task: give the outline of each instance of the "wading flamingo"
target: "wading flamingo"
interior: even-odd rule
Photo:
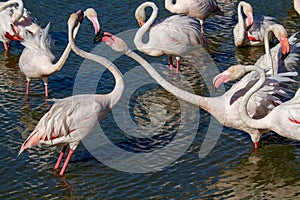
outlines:
[[[179,88],[166,81],[148,62],[128,48],[125,42],[119,38],[109,33],[105,32],[104,34],[95,37],[94,42],[104,42],[113,49],[125,54],[140,63],[151,76],[163,87],[169,92],[181,99],[185,101],[198,106],[213,115],[219,122],[225,126],[248,132],[255,145],[255,148],[258,148],[258,142],[264,130],[252,128],[246,125],[240,118],[239,107],[241,100],[239,97],[245,93],[249,86],[249,82],[241,80],[232,86],[226,93],[221,96],[215,97],[206,97],[190,93]],[[251,112],[251,115],[259,118],[266,115],[274,106],[276,104],[280,104],[282,100],[277,96],[286,96],[286,89],[281,87],[278,83],[291,81],[290,79],[285,77],[274,77],[268,79],[263,88],[254,94],[253,101],[255,108],[248,106]],[[118,50],[122,48],[122,51]]]
[[[19,66],[21,71],[25,74],[27,82],[26,87],[26,95],[30,94],[29,93],[30,85],[30,79],[43,79],[44,83],[45,91],[45,95],[47,99],[48,95],[48,77],[55,72],[59,71],[63,66],[66,61],[71,50],[70,42],[68,44],[60,58],[56,63],[54,63],[55,57],[51,51],[51,37],[48,33],[49,27],[49,23],[46,28],[40,33],[38,33],[32,36],[31,34],[26,34],[25,39],[22,43],[25,46],[19,60]],[[95,32],[100,32],[100,26],[97,18],[97,14],[94,9],[87,9],[84,13],[94,25]]]
[[[260,16],[256,17],[255,15],[253,18],[253,10],[251,4],[248,3],[244,1],[240,1],[237,8],[238,12],[238,22],[233,29],[234,41],[236,47],[249,46],[256,46],[263,45],[264,43],[264,34],[267,27],[273,24],[276,24],[276,19],[268,16]],[[246,20],[244,20],[242,12],[242,8],[244,13],[247,17]],[[269,41],[273,38],[272,35],[267,36],[269,37],[268,41]]]
[[[35,23],[33,18],[29,13],[24,7],[23,2],[22,0],[11,0],[4,2],[0,2],[0,41],[2,41],[6,52],[9,51],[11,41],[14,40],[20,41],[23,40],[24,34],[23,30],[32,34],[35,34],[39,29],[40,31],[41,27]]]
[[[171,71],[174,66],[172,60],[172,56],[176,56],[176,62],[177,72],[179,72],[180,60],[180,56],[183,56],[201,45],[202,45],[208,42],[201,34],[200,25],[198,21],[194,18],[183,15],[174,15],[165,19],[159,23],[151,27],[158,14],[158,9],[156,5],[152,2],[145,2],[136,9],[135,16],[138,22],[141,27],[137,32],[134,38],[134,43],[137,49],[142,52],[151,56],[160,56],[165,54],[169,56],[169,62]],[[146,7],[151,7],[153,11],[149,19],[145,23],[146,17],[146,13],[145,11]],[[143,36],[149,30],[149,39],[147,43],[143,43]]]
[[[224,15],[224,14],[219,7],[216,0],[176,0],[176,2],[174,5],[173,0],[165,0],[165,8],[171,12],[177,14],[183,14],[198,19],[201,25],[201,32],[203,36],[204,34],[204,23],[207,18],[214,15]]]
[[[35,129],[24,142],[20,150],[20,154],[26,149],[34,146],[38,144],[47,145],[63,145],[60,155],[55,166],[55,170],[59,168],[60,164],[68,145],[69,145],[70,149],[59,175],[63,175],[65,170],[72,155],[77,146],[83,138],[90,134],[94,127],[98,125],[105,118],[107,114],[118,101],[121,97],[124,89],[124,84],[121,72],[108,60],[99,56],[88,53],[76,47],[73,36],[78,30],[84,15],[82,11],[71,14],[71,15],[68,21],[69,33],[69,42],[73,51],[80,56],[87,59],[92,60],[104,66],[112,73],[115,79],[115,87],[109,94],[89,94],[77,95],[58,100],[53,105],[49,111],[42,117]]]
[[[265,72],[260,68],[256,66],[249,66],[237,65],[228,70],[230,72],[232,77],[237,78],[241,77],[247,73],[252,71],[256,71],[259,75],[259,80],[247,91],[243,97],[239,107],[239,111],[242,119],[244,123],[253,128],[258,129],[266,129],[275,132],[280,135],[291,139],[300,140],[300,90],[299,88],[295,95],[291,100],[287,101],[276,107],[268,114],[264,117],[260,119],[254,119],[249,116],[246,110],[247,105],[251,97],[255,92],[261,88],[264,83],[266,79]]]
[[[265,47],[265,52],[266,54],[260,57],[255,64],[255,65],[260,67],[268,71],[268,74],[275,74],[278,72],[297,71],[299,66],[300,54],[300,32],[297,32],[287,39],[288,35],[285,29],[281,24],[275,24],[268,27],[265,32],[265,37],[264,41]],[[280,44],[278,44],[270,50],[269,43],[267,39],[270,32],[273,32],[275,36],[280,42]]]

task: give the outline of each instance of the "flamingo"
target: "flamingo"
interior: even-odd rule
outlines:
[[[275,18],[267,16],[263,16],[253,17],[253,10],[251,4],[248,3],[244,1],[240,1],[237,8],[238,12],[238,22],[233,29],[234,41],[236,47],[249,46],[256,46],[263,45],[264,43],[264,33],[267,27],[269,26],[277,23]],[[243,11],[247,17],[248,18],[244,21],[242,13],[242,9],[243,7]],[[273,38],[272,35],[268,35],[268,41],[269,41]]]
[[[49,111],[41,118],[34,130],[25,141],[21,147],[19,154],[21,154],[25,149],[30,148],[38,144],[49,145],[63,145],[61,152],[54,168],[58,169],[68,145],[69,145],[70,149],[59,175],[63,175],[70,159],[77,146],[83,138],[90,134],[94,127],[105,118],[107,114],[120,99],[124,90],[124,83],[121,72],[117,69],[115,65],[108,60],[102,57],[88,53],[75,46],[73,35],[77,33],[84,15],[82,11],[79,12],[71,14],[68,21],[69,32],[68,36],[70,45],[73,51],[78,55],[82,57],[99,63],[107,68],[115,77],[115,87],[109,94],[91,94],[77,95],[58,100],[53,105]]]
[[[138,22],[141,27],[137,32],[134,38],[134,44],[138,50],[151,56],[160,56],[165,54],[169,55],[169,61],[171,71],[173,68],[172,56],[176,56],[176,61],[177,73],[179,72],[180,60],[180,56],[183,56],[191,51],[191,50],[196,48],[206,43],[206,39],[201,35],[200,26],[199,22],[194,18],[183,15],[174,15],[165,19],[159,23],[154,26],[150,27],[153,23],[156,18],[158,13],[158,9],[156,5],[152,2],[145,2],[136,9],[135,16]],[[145,23],[146,14],[145,9],[150,6],[153,10],[149,20]],[[149,40],[147,43],[143,43],[142,39],[144,34],[149,30]]]
[[[25,40],[21,43],[25,46],[19,60],[19,66],[21,71],[25,74],[27,82],[26,87],[26,95],[29,95],[30,81],[32,79],[43,79],[44,83],[45,91],[45,95],[47,99],[48,95],[48,77],[55,72],[59,71],[63,66],[66,61],[71,49],[70,43],[68,44],[60,58],[56,63],[54,63],[55,57],[51,51],[51,38],[48,33],[50,25],[48,24],[46,28],[40,33],[34,35],[28,34],[25,35]],[[100,32],[100,26],[97,18],[97,14],[94,9],[90,8],[85,11],[84,13],[94,25],[95,32]]]
[[[204,23],[207,18],[214,15],[222,15],[224,14],[219,7],[216,0],[176,0],[176,4],[173,4],[173,0],[165,0],[165,8],[171,12],[177,14],[184,14],[188,16],[193,17],[198,19],[201,25],[201,32],[203,36],[204,34]]]
[[[294,0],[294,8],[297,12],[300,16],[300,0]]]
[[[24,7],[22,0],[10,0],[6,2],[0,2],[0,39],[3,43],[5,51],[5,52],[9,51],[10,47],[10,44],[12,40],[21,41],[23,40],[23,35],[25,34],[23,30],[32,34],[34,34],[39,30],[41,30],[41,27],[35,23],[33,18],[29,13]]]
[[[275,74],[279,72],[297,71],[299,61],[300,57],[300,32],[297,32],[291,36],[287,39],[288,34],[283,26],[279,24],[276,24],[269,26],[265,32],[265,37],[264,41],[266,54],[262,56],[256,61],[255,65],[256,65],[268,71],[269,74]],[[270,50],[269,43],[267,39],[270,32],[274,32],[275,36],[280,42],[280,44],[278,44]]]
[[[240,77],[247,73],[252,71],[256,71],[259,75],[259,79],[245,94],[242,98],[239,108],[241,118],[245,124],[250,127],[257,129],[266,129],[275,132],[280,135],[291,139],[300,140],[300,90],[299,88],[294,97],[291,100],[287,101],[276,107],[268,114],[264,117],[260,119],[254,119],[249,116],[246,110],[246,107],[251,97],[258,89],[262,87],[266,79],[264,70],[256,66],[251,66],[237,65],[228,70],[232,74],[229,76],[236,78]]]
[[[227,92],[220,96],[216,97],[206,97],[190,93],[179,88],[166,81],[148,62],[127,47],[125,42],[121,39],[107,32],[95,37],[94,42],[104,42],[114,50],[125,54],[140,63],[151,76],[165,89],[177,97],[187,102],[198,106],[213,115],[219,122],[225,126],[248,132],[251,137],[255,148],[258,148],[258,142],[262,134],[265,130],[251,128],[242,122],[238,109],[241,102],[240,96],[249,88],[249,82],[241,80],[232,86]],[[278,96],[287,96],[286,89],[280,86],[279,83],[291,81],[287,78],[278,76],[274,76],[268,79],[263,88],[254,94],[253,101],[254,106],[250,107],[251,115],[258,118],[266,115],[271,108],[276,104],[282,103]]]

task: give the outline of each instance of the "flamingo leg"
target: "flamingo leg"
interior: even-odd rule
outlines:
[[[54,169],[58,169],[62,160],[63,157],[67,148],[67,145],[65,145],[63,146],[58,159],[55,165]]]
[[[29,95],[30,84],[30,80],[28,79],[27,78],[26,91],[26,95]]]
[[[65,171],[65,169],[66,169],[70,159],[74,151],[73,149],[70,149],[67,157],[61,170],[59,175],[63,175]]]
[[[48,83],[45,82],[44,84],[45,90],[45,96],[47,99],[48,95]]]
[[[176,68],[177,66],[176,72],[179,73],[180,63],[180,57],[176,57]]]
[[[169,62],[170,70],[172,71],[174,67],[173,63],[173,59],[171,55],[169,55]]]
[[[204,21],[200,19],[199,22],[200,20],[201,30],[201,35],[204,36]]]
[[[5,51],[5,52],[9,51],[10,47],[10,42],[6,43],[7,42],[3,42],[4,47]]]

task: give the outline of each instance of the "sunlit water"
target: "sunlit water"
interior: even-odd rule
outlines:
[[[300,177],[299,142],[280,137],[273,133],[266,133],[260,143],[259,152],[254,152],[251,140],[246,133],[236,130],[224,127],[211,151],[205,157],[199,157],[199,151],[212,121],[211,115],[190,105],[183,103],[154,82],[140,86],[130,93],[125,91],[124,95],[129,95],[127,104],[121,104],[129,113],[121,128],[117,116],[123,114],[111,112],[100,125],[107,138],[99,148],[100,154],[106,156],[106,161],[113,162],[114,166],[127,166],[127,172],[111,167],[95,158],[82,143],[76,150],[63,177],[52,169],[59,153],[60,147],[37,147],[26,151],[17,158],[20,146],[33,129],[42,115],[48,111],[53,102],[45,100],[42,80],[33,80],[31,84],[31,92],[27,99],[25,95],[25,77],[18,68],[18,60],[23,48],[21,44],[13,42],[12,49],[8,55],[0,54],[0,124],[1,138],[0,153],[1,161],[0,166],[1,176],[0,199],[277,199],[299,199]],[[57,58],[67,45],[67,19],[72,12],[92,6],[97,10],[102,29],[116,34],[138,27],[134,17],[134,10],[142,1],[93,0],[89,1],[25,1],[25,6],[37,19],[38,23],[45,27],[51,21],[50,33],[55,41]],[[264,51],[263,47],[236,49],[233,43],[232,29],[237,20],[237,1],[219,0],[219,5],[225,13],[224,17],[217,16],[206,20],[205,32],[210,42],[208,52],[217,69],[221,71],[236,63],[253,64]],[[49,98],[63,98],[72,95],[74,86],[79,75],[87,78],[85,82],[79,85],[77,92],[87,92],[89,88],[97,88],[97,93],[106,93],[113,88],[114,82],[111,76],[106,70],[100,78],[91,71],[99,68],[85,70],[81,64],[83,60],[72,52],[62,70],[52,75],[49,80]],[[199,53],[184,59],[181,75],[169,73],[166,57],[153,58],[143,55],[149,62],[162,64],[161,73],[172,83],[192,92],[206,96],[216,96],[211,87],[211,82],[201,75],[211,73],[204,67],[210,67],[208,63],[203,61]],[[290,35],[300,29],[299,17],[293,8],[290,0],[273,1],[269,0],[248,0],[254,6],[254,14],[262,14],[275,17],[285,25]],[[170,163],[160,168],[155,165],[145,167],[146,173],[136,173],[132,170],[143,164],[125,159],[111,148],[109,141],[117,148],[135,155],[145,155],[143,162],[147,162],[147,155],[164,149],[176,139],[184,144],[191,144],[184,148],[178,141],[178,155],[172,151],[167,151],[157,158],[155,164],[170,160]],[[125,78],[138,63],[123,56],[114,61],[124,75],[126,85],[151,79],[145,71],[138,70],[142,73],[132,73],[130,78]],[[83,24],[76,40],[77,46],[89,51],[97,46],[92,41],[94,36],[91,24],[86,20]],[[163,1],[155,1],[159,8],[159,19],[171,15],[163,7]],[[193,112],[185,116],[186,122],[182,118],[184,105]],[[203,66],[203,74],[188,66],[199,66],[201,61]],[[147,128],[131,132],[125,129],[134,126]],[[184,134],[177,138],[179,130]],[[224,88],[229,88],[231,84],[226,84]]]

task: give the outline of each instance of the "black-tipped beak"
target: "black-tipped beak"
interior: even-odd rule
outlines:
[[[251,25],[246,27],[246,31],[249,31],[253,24],[251,24]]]
[[[282,54],[281,59],[282,61],[289,55],[290,51],[289,51],[286,53]]]
[[[98,32],[94,38],[93,42],[94,40],[94,43],[98,43],[102,42],[102,39],[104,35],[104,33],[102,33]]]

